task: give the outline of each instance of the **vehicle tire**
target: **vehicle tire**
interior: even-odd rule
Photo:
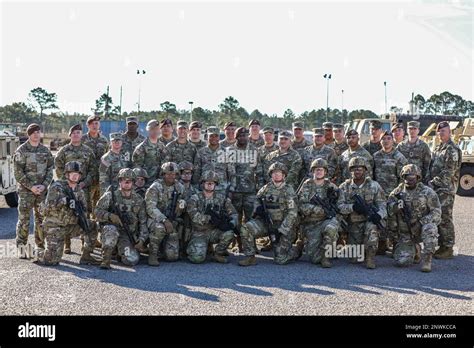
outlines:
[[[461,196],[474,196],[474,166],[462,166],[460,170],[460,176],[457,194]]]
[[[6,204],[7,203],[9,207],[14,208],[18,207],[18,193],[16,192],[12,192],[5,195]]]

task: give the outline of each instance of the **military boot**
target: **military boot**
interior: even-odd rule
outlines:
[[[324,268],[330,268],[332,267],[332,263],[331,262],[327,257],[323,256],[322,257],[321,262],[321,266]]]
[[[438,249],[438,250],[434,255],[435,258],[438,259],[452,259],[453,257],[453,248],[451,247],[445,247],[443,246]]]
[[[370,269],[374,269],[376,268],[375,261],[375,255],[376,251],[372,249],[368,249],[367,251],[366,260],[366,268]]]
[[[431,272],[432,255],[431,253],[427,253],[422,256],[422,260],[421,271],[424,272]]]
[[[294,260],[298,260],[302,256],[304,247],[304,243],[303,240],[299,239],[298,239],[295,244],[295,252],[296,254]]]
[[[105,269],[111,269],[110,262],[111,262],[112,254],[112,248],[108,247],[110,248],[103,248],[102,251],[102,261],[100,265],[100,268]]]
[[[93,256],[91,255],[92,249],[85,246],[80,259],[80,264],[100,265],[101,263],[101,261],[97,259]]]
[[[255,256],[250,256],[238,262],[239,265],[242,266],[250,266],[258,264]]]
[[[85,246],[84,248],[85,241],[84,240],[84,235],[81,235],[80,240],[81,238],[81,253],[85,252],[84,251]]]
[[[149,252],[148,261],[148,265],[153,266],[159,266],[158,255],[158,248],[151,243],[149,245]]]
[[[385,255],[385,254],[388,249],[387,245],[387,241],[381,241],[379,240],[378,244],[377,255]]]
[[[224,263],[224,264],[228,263],[228,261],[226,257],[222,255],[216,254],[213,255],[213,260],[219,263]]]
[[[415,264],[419,264],[421,260],[421,247],[418,243],[416,244],[415,245],[415,249],[416,249],[414,258],[414,262]]]
[[[65,237],[64,242],[64,254],[71,254],[71,236],[69,235]]]

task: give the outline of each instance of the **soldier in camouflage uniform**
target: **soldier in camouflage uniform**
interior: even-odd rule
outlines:
[[[246,258],[238,262],[240,266],[249,266],[254,265],[258,262],[255,257],[256,250],[255,243],[255,238],[273,235],[274,262],[281,265],[288,263],[299,258],[302,252],[303,242],[293,246],[291,242],[294,236],[292,236],[294,224],[298,214],[298,209],[296,203],[296,195],[293,188],[285,182],[285,177],[288,172],[286,166],[280,162],[276,162],[270,166],[268,175],[271,177],[271,181],[258,191],[254,214],[254,218],[242,225],[240,234],[242,240],[243,250]],[[265,222],[264,203],[268,213],[274,225],[270,226]]]
[[[207,145],[205,141],[201,139],[201,135],[202,123],[198,121],[194,121],[190,123],[189,128],[189,139],[193,145],[195,145],[196,149],[198,150],[203,147]]]
[[[410,164],[403,167],[401,174],[404,181],[394,190],[390,194],[387,205],[388,213],[388,227],[391,233],[395,238],[396,242],[394,248],[393,257],[397,266],[406,266],[420,262],[420,242],[423,242],[423,249],[421,258],[422,262],[421,270],[424,272],[431,272],[431,260],[438,243],[438,230],[437,226],[441,220],[441,206],[438,198],[435,192],[421,182],[422,176],[420,169],[416,165]]]
[[[322,125],[322,127],[324,131],[324,144],[332,148],[334,147],[335,139],[334,141],[333,124],[332,122],[324,122]]]
[[[147,182],[149,178],[149,176],[146,170],[138,167],[133,169],[133,173],[134,172],[136,177],[135,178],[134,188],[136,193],[138,194],[144,199],[147,188]]]
[[[92,264],[97,265],[101,263],[91,255],[97,236],[97,225],[88,219],[90,230],[86,231],[82,230],[78,223],[78,218],[75,214],[76,204],[81,204],[84,209],[84,214],[87,215],[87,204],[83,190],[79,186],[82,170],[80,161],[70,161],[65,164],[64,171],[65,180],[60,180],[56,181],[50,185],[46,199],[42,207],[44,218],[43,226],[45,233],[46,248],[44,253],[39,253],[35,261],[45,265],[49,265],[53,266],[58,265],[62,257],[65,237],[82,233],[85,235],[85,243],[82,255],[80,261],[81,264]],[[71,200],[70,195],[74,196]]]
[[[78,161],[81,165],[82,174],[79,186],[84,192],[87,202],[90,202],[90,194],[89,190],[94,181],[96,175],[95,173],[94,166],[96,161],[94,153],[92,149],[81,142],[82,134],[82,127],[79,123],[70,128],[69,133],[70,139],[70,143],[61,148],[56,155],[55,162],[56,175],[58,179],[65,179],[65,173],[64,169],[67,162],[74,161]],[[65,236],[64,247],[65,247],[64,254],[71,254],[71,234],[67,234]],[[92,215],[92,207],[88,208],[88,212]]]
[[[394,124],[393,123],[391,130],[391,131],[393,134],[394,139],[394,143],[396,146],[401,143],[404,139],[405,133],[404,129],[403,122],[398,122]]]
[[[310,201],[315,194],[323,200],[327,200],[331,196],[327,193],[331,190],[335,193],[339,192],[338,187],[327,179],[328,168],[328,164],[326,160],[322,158],[317,158],[312,163],[310,168],[313,174],[313,178],[307,179],[303,184],[298,194],[299,213],[301,217],[301,227],[303,231],[302,235],[306,243],[306,251],[310,258],[311,262],[315,264],[320,263],[322,267],[327,268],[332,266],[330,260],[326,255],[327,249],[334,246],[338,238],[338,231],[340,227],[337,217],[329,218],[322,207]],[[339,194],[336,202],[340,207],[344,202],[344,196]]]
[[[294,138],[293,136],[291,147],[299,153],[302,158],[303,156],[303,152],[305,148],[312,145],[311,141],[307,140],[304,136],[304,123],[302,122],[293,122],[292,126],[293,130]]]
[[[371,134],[369,140],[363,144],[362,143],[362,147],[368,151],[372,156],[378,151],[382,149],[381,139],[383,131],[382,127],[382,123],[378,120],[371,120],[370,123],[369,129]]]
[[[147,220],[144,201],[133,189],[133,185],[135,178],[135,174],[132,169],[124,168],[118,173],[119,187],[117,188],[112,187],[104,193],[99,200],[95,209],[95,213],[98,221],[100,222],[101,228],[102,255],[103,259],[100,267],[104,269],[109,269],[113,251],[117,247],[117,255],[119,260],[124,264],[128,266],[134,266],[138,264],[140,256],[138,250],[144,249],[144,244],[148,237]],[[126,221],[122,221],[115,209],[120,210],[126,219]],[[127,226],[131,234],[129,238],[124,225],[128,222]]]
[[[334,149],[329,146],[324,144],[324,133],[323,129],[319,128],[313,128],[313,136],[314,142],[310,146],[306,147],[302,153],[303,168],[304,174],[304,178],[311,178],[313,175],[311,167],[313,161],[317,158],[322,158],[326,160],[328,164],[328,178],[331,179],[334,177],[337,166],[337,157]]]
[[[344,195],[345,204],[341,206],[340,210],[342,214],[349,215],[350,223],[348,238],[348,245],[364,245],[366,264],[366,268],[373,269],[376,267],[375,262],[375,256],[378,245],[379,232],[376,223],[386,218],[387,214],[386,209],[386,200],[383,190],[377,182],[372,180],[367,174],[367,163],[364,157],[352,157],[349,163],[349,168],[352,174],[352,178],[347,180],[340,185],[340,189]],[[374,205],[378,212],[367,217],[364,211],[363,207],[355,203],[353,196],[358,193],[364,199],[366,204]],[[353,257],[352,262],[357,262],[357,259]]]
[[[208,245],[217,243],[214,249],[213,258],[216,262],[223,263],[228,263],[226,258],[227,250],[234,236],[233,230],[237,224],[237,212],[233,206],[229,198],[226,198],[224,194],[214,192],[214,189],[218,184],[219,176],[214,171],[208,171],[202,175],[203,188],[202,192],[195,194],[189,199],[187,209],[192,221],[192,227],[191,238],[187,247],[187,251],[188,259],[193,263],[201,263],[205,261],[208,251]],[[226,216],[221,219],[214,220],[211,211]]]
[[[334,138],[335,138],[333,147],[338,157],[349,147],[346,141],[346,139],[344,135],[344,125],[340,124],[334,124],[333,127]]]
[[[101,161],[99,168],[99,177],[101,192],[101,196],[105,193],[109,186],[112,185],[118,188],[118,180],[117,175],[121,169],[130,167],[132,163],[126,160],[121,152],[122,142],[122,133],[110,133],[109,137],[110,141],[110,149],[107,153],[102,156]]]
[[[393,147],[393,134],[389,131],[384,131],[381,141],[382,145],[382,150],[378,151],[374,154],[374,179],[380,184],[384,191],[386,197],[395,189],[402,180],[400,173],[403,166],[407,164],[406,158],[398,150]],[[388,237],[386,228],[380,232],[378,250],[377,255],[384,255],[388,248],[387,241]]]
[[[426,183],[429,178],[429,168],[431,160],[431,151],[428,145],[422,140],[418,136],[420,123],[416,121],[411,121],[407,123],[408,133],[408,138],[404,140],[399,144],[398,144],[397,148],[407,159],[409,164],[414,164],[418,166],[421,170],[422,176],[422,180]]]
[[[366,174],[367,175],[372,178],[373,176],[373,166],[374,168],[373,158],[368,151],[359,145],[359,135],[357,131],[350,129],[346,134],[346,136],[349,147],[339,158],[339,171],[342,181],[346,180],[351,178],[351,173],[349,167],[349,161],[354,157],[361,157],[365,158],[367,167]]]
[[[173,134],[173,124],[171,119],[166,118],[161,121],[160,122],[160,129],[162,134],[158,141],[162,142],[164,146],[168,145],[171,141],[175,140],[175,138]]]
[[[166,146],[167,154],[165,162],[174,162],[179,165],[181,162],[186,161],[194,163],[197,152],[196,148],[190,140],[188,140],[188,125],[186,121],[181,120],[177,122],[177,130],[178,138],[172,141]]]
[[[232,145],[235,145],[236,141],[235,135],[235,131],[237,127],[235,122],[231,121],[230,121],[225,124],[223,130],[224,128],[225,137],[219,144],[224,148],[226,148]]]
[[[296,191],[298,184],[299,174],[302,167],[302,161],[301,157],[296,150],[292,149],[290,141],[291,137],[291,132],[287,131],[281,131],[279,134],[279,146],[278,150],[271,152],[262,159],[262,171],[264,178],[264,183],[270,183],[271,179],[268,173],[270,166],[274,163],[279,162],[285,165],[288,171],[286,176],[286,183]]]
[[[249,122],[248,127],[250,131],[249,142],[255,146],[257,148],[263,145],[264,145],[264,140],[260,132],[261,125],[259,120],[254,119]]]
[[[259,155],[262,160],[268,153],[269,153],[274,151],[278,149],[278,145],[274,142],[274,129],[271,127],[265,127],[263,129],[264,145],[258,147]]]
[[[101,157],[108,151],[108,139],[100,133],[100,116],[89,116],[87,120],[88,133],[82,135],[81,143],[91,148],[94,153],[94,159],[90,169],[93,175],[92,182],[89,187],[89,194],[88,209],[91,214],[100,196],[99,173],[99,169]]]
[[[19,146],[14,155],[14,174],[17,185],[19,198],[18,209],[18,222],[16,228],[16,243],[18,250],[19,258],[26,258],[30,221],[30,214],[32,210],[34,214],[34,231],[36,248],[44,249],[44,236],[42,226],[42,218],[38,209],[40,204],[46,197],[47,187],[51,182],[53,178],[54,159],[51,153],[47,147],[40,143],[41,135],[41,129],[39,125],[32,123],[27,128],[28,140],[23,144]]]
[[[201,181],[201,175],[208,170],[216,172],[219,177],[219,184],[215,190],[219,192],[224,192],[229,186],[229,191],[234,191],[236,181],[235,168],[235,163],[228,161],[226,148],[219,144],[219,129],[216,127],[210,127],[207,129],[208,139],[208,146],[205,147],[199,150],[195,159],[194,166],[193,184],[198,185]]]
[[[434,257],[440,259],[449,259],[453,257],[453,247],[455,243],[455,234],[453,220],[453,206],[459,180],[460,170],[462,159],[462,154],[460,148],[451,140],[451,131],[448,122],[444,121],[438,124],[437,129],[437,133],[441,141],[432,154],[432,159],[430,169],[430,180],[428,184],[437,194],[441,204],[441,222],[438,227],[439,237],[438,243],[440,247],[436,252]]]
[[[184,191],[182,199],[188,202],[192,195],[199,193],[199,190],[192,184],[193,168],[193,164],[187,161],[184,161],[179,164],[180,179],[179,181],[184,187]],[[183,215],[183,236],[180,236],[180,256],[185,257],[186,248],[191,236],[191,219],[187,208]]]
[[[184,186],[175,178],[179,172],[178,165],[172,162],[165,162],[162,166],[161,170],[163,178],[155,181],[148,190],[145,196],[146,210],[148,217],[148,224],[150,241],[149,246],[149,253],[148,264],[152,266],[159,266],[158,254],[163,255],[167,261],[177,261],[179,258],[179,236],[183,233],[179,230],[183,228],[182,213],[183,215],[186,205],[183,198],[184,194]],[[174,212],[170,211],[172,202],[174,195],[177,195],[177,204]],[[173,212],[176,218],[172,221]]]
[[[138,145],[135,150],[132,158],[134,167],[144,168],[149,176],[148,184],[149,183],[148,187],[157,179],[161,176],[159,172],[162,163],[166,162],[165,159],[168,154],[166,147],[158,140],[160,131],[158,121],[154,120],[150,120],[148,123],[146,128],[148,133],[148,138]]]
[[[132,161],[132,157],[135,150],[137,146],[145,140],[144,136],[137,131],[139,126],[137,117],[127,117],[126,120],[127,129],[122,135],[122,140],[123,144],[122,145],[121,152],[125,161],[130,162]]]

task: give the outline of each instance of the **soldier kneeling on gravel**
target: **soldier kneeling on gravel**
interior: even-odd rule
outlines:
[[[206,259],[209,244],[217,243],[214,248],[213,258],[216,262],[223,263],[227,263],[226,251],[234,237],[234,231],[237,225],[238,214],[230,199],[225,197],[225,193],[216,193],[215,188],[219,183],[219,179],[218,174],[212,171],[207,171],[202,175],[203,191],[193,195],[188,202],[187,210],[192,222],[191,238],[187,246],[187,251],[188,259],[193,263],[203,263]]]
[[[118,175],[119,185],[119,189],[111,186],[99,200],[95,209],[95,213],[101,227],[101,232],[102,252],[103,260],[100,267],[104,269],[111,269],[110,264],[113,250],[117,247],[117,256],[122,263],[128,266],[133,266],[139,263],[139,254],[138,249],[142,249],[144,243],[148,237],[148,231],[146,225],[146,216],[144,200],[133,190],[133,184],[136,176],[132,169],[126,168],[120,170]]]
[[[44,252],[37,255],[36,262],[46,265],[58,265],[62,258],[65,238],[83,233],[85,236],[85,242],[80,262],[82,264],[93,264],[97,265],[101,262],[94,258],[91,254],[97,238],[97,228],[95,223],[87,219],[87,204],[83,190],[79,187],[78,183],[81,177],[81,164],[76,161],[70,161],[65,164],[65,176],[66,180],[60,180],[56,181],[50,185],[46,199],[41,208],[44,219],[43,226],[45,232],[46,248]],[[77,214],[82,215],[82,224],[79,220]]]
[[[432,256],[438,243],[438,230],[437,226],[441,221],[441,206],[437,195],[434,190],[425,185],[421,182],[422,178],[421,170],[414,164],[404,165],[401,171],[402,183],[390,193],[387,206],[388,208],[388,227],[395,240],[393,256],[397,266],[407,266],[422,261],[421,272],[430,272]],[[424,249],[421,252],[420,242],[423,242]]]
[[[248,257],[238,262],[240,266],[251,266],[257,263],[256,256],[255,238],[266,236],[270,236],[274,252],[274,262],[281,265],[289,263],[290,261],[298,259],[301,255],[303,247],[303,242],[299,240],[295,247],[292,244],[292,234],[293,226],[297,217],[298,211],[296,203],[296,195],[292,186],[285,183],[285,179],[288,171],[286,166],[279,162],[275,162],[268,168],[268,175],[271,176],[271,181],[259,190],[257,194],[253,218],[241,226],[241,237],[244,254]]]

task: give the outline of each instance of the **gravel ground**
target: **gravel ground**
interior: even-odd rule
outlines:
[[[157,268],[147,267],[145,257],[139,266],[130,268],[114,263],[112,271],[105,271],[96,267],[79,265],[80,239],[73,239],[73,254],[65,256],[61,266],[54,268],[43,267],[26,260],[19,260],[8,252],[14,247],[15,227],[17,216],[16,209],[7,209],[2,196],[0,199],[0,277],[0,314],[9,315],[367,315],[473,315],[474,269],[474,237],[472,233],[472,225],[474,213],[474,198],[456,196],[455,205],[455,220],[458,256],[452,260],[442,261],[434,260],[432,273],[426,274],[420,272],[417,265],[403,269],[393,267],[391,258],[377,256],[377,270],[367,270],[362,266],[349,264],[347,260],[341,259],[335,261],[332,269],[325,269],[312,265],[304,257],[296,263],[284,266],[273,265],[269,252],[258,256],[259,263],[256,267],[242,268],[235,263],[243,256],[237,255],[230,257],[230,264],[223,265],[210,262],[200,265],[194,265],[186,262],[168,263],[164,262]],[[30,242],[35,242],[30,234]]]

